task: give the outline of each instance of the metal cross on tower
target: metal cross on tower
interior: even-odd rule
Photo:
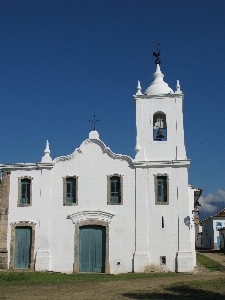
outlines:
[[[94,124],[94,129],[92,130],[96,130],[96,126],[97,122],[101,121],[99,120],[97,120],[95,115],[94,114],[94,119],[92,120],[88,120]]]

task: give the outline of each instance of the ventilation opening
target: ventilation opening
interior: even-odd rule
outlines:
[[[162,215],[162,228],[164,228],[164,217]]]
[[[166,256],[160,256],[160,265],[166,265]]]

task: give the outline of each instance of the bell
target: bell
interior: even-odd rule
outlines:
[[[159,139],[163,139],[165,136],[164,137],[163,132],[159,129],[157,133],[157,134],[156,138]]]

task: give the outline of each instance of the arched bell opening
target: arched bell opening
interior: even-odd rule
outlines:
[[[162,112],[156,112],[153,116],[153,140],[156,141],[167,141],[167,129],[166,114]]]

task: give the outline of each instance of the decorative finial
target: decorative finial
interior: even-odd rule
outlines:
[[[140,82],[138,79],[138,83],[136,95],[142,95]]]
[[[182,90],[181,92],[180,87],[179,80],[177,80],[176,90],[177,88],[176,93],[182,93]]]
[[[49,143],[47,139],[46,143],[46,147],[44,151],[44,157],[43,155],[42,160],[41,162],[45,163],[52,162],[52,157],[51,159],[50,154]]]
[[[157,40],[157,52],[153,52],[153,56],[157,57],[156,58],[155,61],[156,66],[157,64],[160,65],[161,61],[159,59],[160,53],[160,49],[159,51],[158,46],[160,46],[159,42]]]
[[[88,120],[94,124],[94,126],[93,130],[96,130],[96,127],[95,129],[97,122],[101,121],[99,120],[97,120],[94,114],[94,119],[92,120]]]

